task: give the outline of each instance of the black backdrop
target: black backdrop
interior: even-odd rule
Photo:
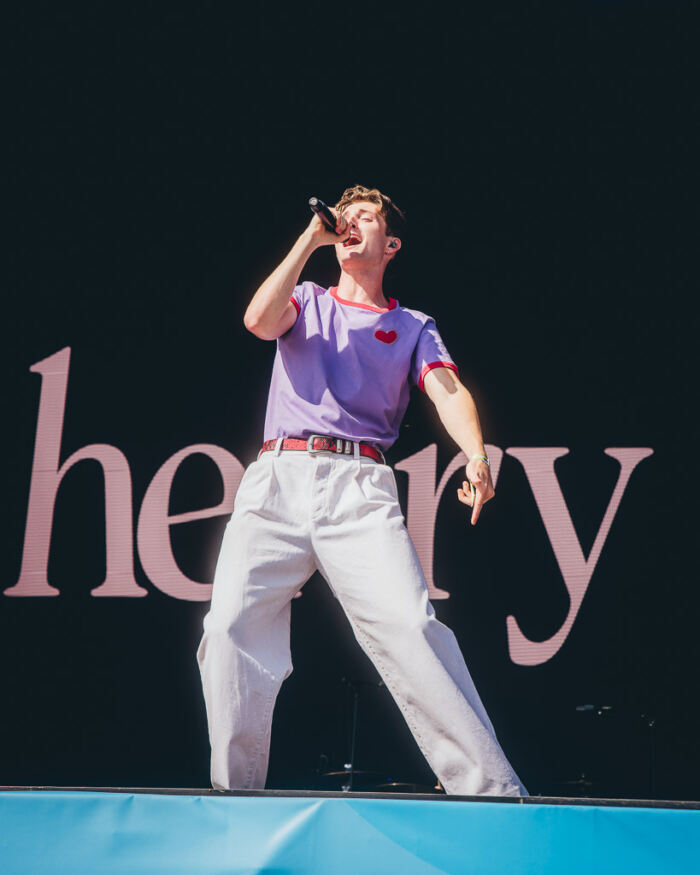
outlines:
[[[695,346],[688,315],[697,198],[690,183],[697,153],[697,31],[688,5],[584,2],[554,6],[482,4],[408,12],[405,5],[270,7],[245,12],[232,4],[101,10],[65,7],[5,21],[5,229],[2,264],[4,303],[3,590],[16,582],[20,568],[41,379],[28,367],[69,345],[72,355],[61,459],[90,442],[116,445],[130,461],[135,517],[148,484],[164,460],[189,443],[217,443],[248,464],[259,446],[273,348],[243,331],[242,315],[249,297],[308,221],[305,202],[312,193],[331,201],[349,184],[379,185],[407,212],[410,230],[387,287],[403,304],[432,313],[478,404],[489,444],[569,448],[555,468],[584,552],[590,550],[618,474],[606,447],[649,447],[655,450],[633,473],[573,629],[557,656],[540,666],[516,666],[508,658],[505,617],[513,613],[531,639],[549,638],[567,616],[567,593],[521,465],[505,456],[497,496],[474,531],[466,530],[463,508],[448,494],[439,507],[434,577],[452,593],[435,610],[455,631],[508,755],[532,792],[577,794],[584,773],[594,795],[698,798],[697,615],[691,361]],[[199,786],[208,784],[206,724],[194,656],[206,604],[174,600],[153,587],[136,560],[136,578],[150,593],[142,599],[92,598],[105,566],[104,486],[98,464],[82,461],[66,475],[57,498],[48,574],[60,597],[0,599],[1,698],[0,784]],[[349,749],[350,696],[342,678],[369,682],[361,687],[357,765],[402,780],[428,782],[431,775],[322,581],[314,577],[293,609],[294,673],[282,690],[275,717],[269,786],[318,786],[318,768],[341,768]],[[173,528],[173,549],[181,568],[195,580],[211,580],[223,518]],[[427,399],[415,396],[392,456],[395,462],[437,441],[440,473],[457,450],[440,431]],[[222,487],[211,463],[193,456],[177,474],[170,505],[174,513],[217,503]],[[304,274],[329,283],[335,278],[331,256],[319,252]],[[575,709],[587,703],[613,706],[603,714]],[[406,475],[396,474],[405,501]]]

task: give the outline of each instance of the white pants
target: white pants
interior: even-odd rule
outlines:
[[[436,619],[418,557],[403,522],[392,468],[365,458],[289,451],[265,453],[246,470],[237,493],[234,512],[226,530],[216,570],[211,607],[204,621],[204,633],[197,655],[203,683],[212,752],[211,777],[215,789],[262,788],[266,781],[273,707],[282,682],[291,673],[290,638],[291,599],[317,568],[325,578],[347,615],[355,635],[395,699],[425,757],[449,794],[526,796],[526,791],[504,756],[452,632]]]

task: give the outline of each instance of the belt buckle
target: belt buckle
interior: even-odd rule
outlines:
[[[327,438],[326,435],[317,434],[313,434],[308,437],[307,442],[307,450],[309,454],[316,454],[322,452],[328,452],[328,450],[323,448],[316,449],[313,445],[313,441],[317,438]]]
[[[337,454],[348,455],[353,453],[354,445],[354,441],[347,439],[338,438],[327,435],[313,434],[307,438],[307,451],[311,454],[316,454],[322,452],[334,452]],[[314,448],[313,443],[316,438],[330,441],[334,441],[336,445],[335,450],[324,448]]]

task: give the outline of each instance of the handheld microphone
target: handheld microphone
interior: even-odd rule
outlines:
[[[327,205],[321,200],[315,197],[311,197],[309,200],[309,206],[314,213],[320,218],[327,230],[337,234],[336,229],[336,218]]]

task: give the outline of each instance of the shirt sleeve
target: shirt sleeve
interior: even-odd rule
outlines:
[[[300,322],[299,316],[302,315],[310,297],[314,295],[314,285],[307,281],[295,286],[289,301],[294,305],[296,312],[296,316],[295,320],[285,334],[281,336],[285,337],[291,333]]]
[[[310,281],[305,281],[296,286],[290,298],[290,302],[295,306],[297,313],[297,321],[300,314],[302,314],[306,306],[318,296],[325,294],[326,290]]]
[[[303,283],[295,287],[295,288],[290,299],[291,303],[295,306],[297,313],[297,319],[304,306],[308,293],[306,287],[307,283]]]
[[[441,367],[446,367],[458,374],[458,369],[446,348],[433,319],[428,319],[421,331],[414,352],[411,370],[411,377],[412,383],[424,391],[424,380],[426,375],[430,370]]]

